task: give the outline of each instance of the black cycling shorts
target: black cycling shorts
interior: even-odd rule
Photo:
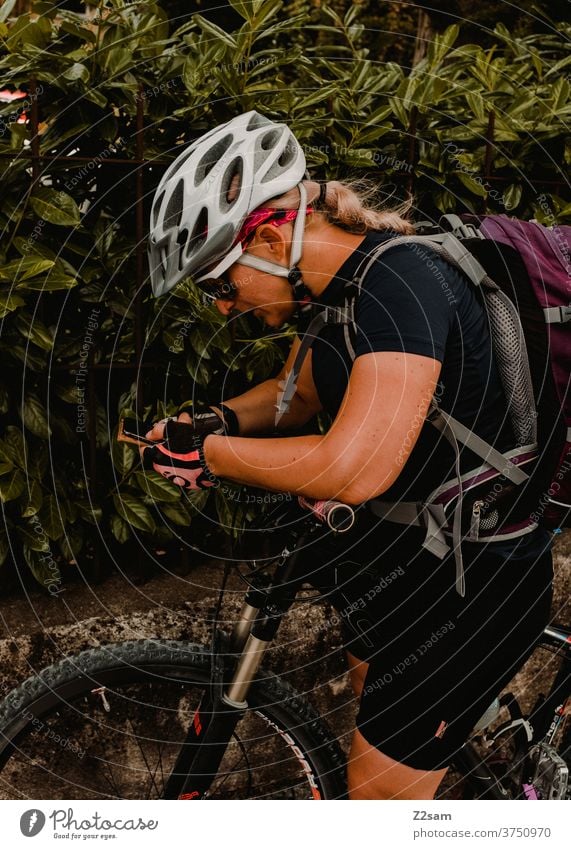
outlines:
[[[408,528],[404,534],[394,525],[368,520],[362,516],[354,533],[331,538],[325,564],[315,571],[311,581],[332,601],[343,624],[345,647],[356,657],[369,663],[356,724],[367,741],[385,754],[402,763],[421,770],[437,770],[449,765],[455,752],[464,744],[480,717],[533,651],[534,644],[549,620],[552,590],[551,534],[540,530],[509,543],[463,544],[466,594],[462,599],[455,590],[455,561],[451,554],[441,561],[421,547],[422,531]]]

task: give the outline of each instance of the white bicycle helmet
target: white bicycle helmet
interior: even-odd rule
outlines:
[[[169,291],[183,278],[190,276],[197,282],[207,277],[219,277],[235,262],[239,261],[270,273],[288,277],[293,286],[301,253],[305,215],[298,215],[294,225],[290,269],[244,254],[241,244],[235,242],[244,221],[249,214],[269,200],[282,194],[298,185],[300,190],[300,209],[305,208],[307,197],[301,181],[306,171],[305,154],[290,129],[284,124],[273,122],[253,110],[237,117],[205,134],[186,148],[165,173],[156,191],[152,206],[149,240],[149,260],[152,290],[157,297]],[[232,185],[233,197],[229,201],[228,194]]]

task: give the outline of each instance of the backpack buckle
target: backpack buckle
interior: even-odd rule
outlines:
[[[450,232],[459,239],[476,238],[481,239],[485,238],[477,226],[470,222],[463,221],[458,215],[452,214],[445,214],[440,219],[440,225],[444,231]]]
[[[543,310],[546,323],[550,324],[553,323],[565,323],[571,321],[571,302],[570,304],[556,307],[548,307]]]

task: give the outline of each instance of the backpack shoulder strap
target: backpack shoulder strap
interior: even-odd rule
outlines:
[[[302,337],[301,345],[291,370],[284,383],[276,407],[275,423],[276,427],[287,412],[296,391],[299,374],[306,356],[319,332],[325,325],[336,324],[345,325],[345,343],[351,359],[356,359],[352,336],[356,336],[355,305],[362,288],[363,281],[379,257],[392,248],[402,244],[418,244],[421,251],[423,245],[434,250],[450,263],[462,271],[478,286],[484,282],[489,288],[497,288],[480,264],[451,232],[426,236],[397,236],[376,246],[363,258],[346,290],[344,307],[328,307],[314,315]]]

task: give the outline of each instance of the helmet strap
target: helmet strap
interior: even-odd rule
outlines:
[[[305,214],[301,212],[307,207],[307,190],[301,181],[298,185],[300,197],[300,202],[297,215],[293,227],[291,244],[290,267],[280,266],[275,263],[244,253],[235,261],[241,264],[246,265],[276,276],[286,277],[292,288],[293,297],[297,307],[298,316],[302,314],[311,304],[313,296],[310,290],[303,281],[301,270],[297,267],[302,255],[305,224]]]

